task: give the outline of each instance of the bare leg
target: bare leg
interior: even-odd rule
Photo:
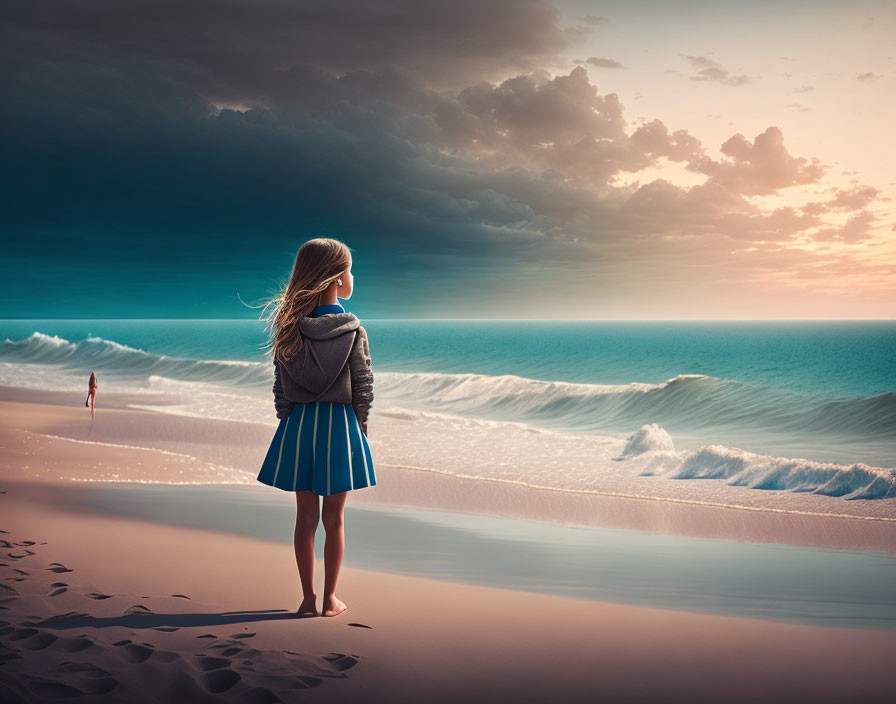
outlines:
[[[344,506],[348,491],[330,496],[325,496],[323,500],[323,523],[326,531],[325,550],[325,579],[322,612],[323,616],[335,616],[346,610],[346,605],[336,597],[335,590],[344,553]]]
[[[95,416],[95,391],[90,392],[90,409],[92,418],[96,417]]]
[[[319,496],[311,491],[300,491],[296,493],[297,503],[297,517],[294,538],[295,555],[303,594],[303,600],[297,612],[299,616],[306,614],[317,614],[316,607],[316,595],[313,590],[313,575],[315,558],[314,541],[317,526],[320,519],[320,511]]]

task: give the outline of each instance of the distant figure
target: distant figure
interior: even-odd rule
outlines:
[[[95,415],[95,398],[98,385],[97,377],[94,371],[92,372],[89,381],[89,387],[87,399],[85,402],[85,406],[90,408],[92,419]]]

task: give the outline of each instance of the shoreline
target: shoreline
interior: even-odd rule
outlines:
[[[787,701],[886,702],[893,693],[888,664],[896,641],[896,630],[810,625],[602,601],[342,566],[338,591],[349,610],[335,618],[294,619],[300,590],[290,538],[292,516],[272,517],[283,526],[284,542],[125,517],[74,511],[82,484],[118,474],[117,494],[142,505],[154,501],[139,480],[146,475],[176,483],[199,474],[213,478],[219,470],[212,463],[177,454],[48,438],[38,433],[53,425],[77,424],[76,409],[0,401],[0,444],[3,448],[0,533],[3,544],[0,641],[9,657],[0,668],[0,698],[13,704],[99,696],[139,703],[163,701],[293,701],[306,697],[324,703],[426,701],[578,701],[598,691],[613,702],[750,702],[771,698]],[[391,471],[392,491],[375,498],[379,486],[355,493],[388,514],[390,502],[418,489],[425,492],[420,503],[494,510],[489,497],[502,496],[501,511],[526,514],[557,512],[547,493],[523,489],[493,495],[475,481]],[[750,534],[747,512],[725,512],[713,527],[709,508],[677,505],[660,514],[651,500],[585,497],[575,515],[600,522],[631,522],[673,535],[689,526],[683,516],[691,512],[694,530],[713,533],[733,520],[733,533]],[[121,410],[116,420],[151,436],[171,426],[147,412]],[[809,518],[804,530],[829,528],[870,522]],[[212,426],[175,418],[183,437]],[[321,602],[324,555],[317,551],[314,581]],[[225,505],[202,505],[226,521],[238,517]],[[764,522],[766,532],[782,537],[779,522]],[[432,543],[433,561],[442,560],[438,543]],[[241,439],[226,437],[225,451]],[[602,505],[600,516],[587,513]]]
[[[837,628],[870,628],[896,631],[896,601],[888,585],[894,557],[888,553],[831,550],[654,534],[638,531],[561,525],[396,506],[362,506],[348,505],[345,517],[346,565],[364,570],[610,603]],[[14,483],[16,499],[66,514],[75,524],[85,517],[146,522],[159,526],[197,530],[291,546],[296,512],[293,499],[268,492],[265,487],[227,486],[172,486],[98,483]],[[316,550],[323,555],[325,530],[316,534]],[[857,595],[856,600],[843,601],[844,592]]]
[[[413,469],[382,463],[378,464],[378,485],[354,493],[351,501],[360,505],[402,506],[498,517],[532,520],[563,525],[625,529],[697,537],[714,538],[826,548],[896,552],[896,521],[887,516],[862,516],[786,511],[770,506],[760,509],[751,506],[733,507],[684,500],[565,491],[496,480],[474,479],[426,469]],[[254,476],[227,463],[235,458],[234,464],[260,462],[272,431],[262,425],[178,416],[153,411],[126,409],[129,397],[106,399],[102,420],[118,442],[86,439],[87,429],[81,408],[58,404],[73,401],[74,393],[39,392],[0,386],[0,416],[3,434],[20,435],[23,444],[49,448],[61,455],[74,445],[91,449],[109,459],[64,475],[58,472],[59,463],[43,467],[21,460],[28,468],[16,470],[23,479],[78,481],[95,480],[182,484],[255,484]],[[770,503],[781,498],[771,492],[762,492]],[[166,448],[154,448],[153,444],[167,444]]]

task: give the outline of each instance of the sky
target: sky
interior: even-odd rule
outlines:
[[[221,0],[177,1],[49,0],[24,4],[1,0],[0,54],[4,67],[0,108],[4,255],[0,263],[0,317],[256,317],[256,305],[284,284],[299,246],[311,237],[337,237],[352,248],[355,291],[347,309],[369,318],[592,318],[597,319],[892,318],[896,309],[896,147],[891,136],[896,96],[896,4],[889,2],[730,1],[434,0]]]

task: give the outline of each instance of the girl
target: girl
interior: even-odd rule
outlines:
[[[325,575],[322,616],[336,616],[348,608],[334,593],[344,551],[343,510],[348,491],[376,485],[374,465],[367,440],[367,419],[373,398],[373,379],[367,334],[355,315],[345,310],[336,299],[350,299],[353,290],[352,263],[349,247],[334,238],[318,238],[307,241],[298,251],[289,282],[282,293],[264,307],[275,306],[269,316],[269,352],[273,358],[275,410],[280,421],[257,478],[262,483],[296,494],[298,510],[293,544],[304,597],[296,615],[317,615],[316,595],[313,590],[314,538],[321,512],[319,500],[323,497],[322,519],[325,530]]]

